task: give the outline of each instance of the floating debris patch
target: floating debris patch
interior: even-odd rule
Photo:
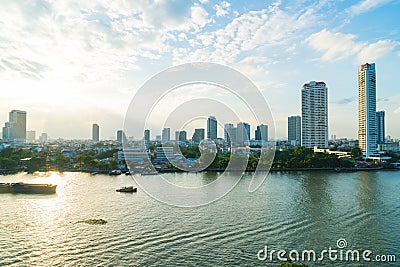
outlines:
[[[93,225],[103,225],[107,223],[107,221],[102,219],[86,219],[88,220],[83,220],[76,222],[79,223],[83,223]]]

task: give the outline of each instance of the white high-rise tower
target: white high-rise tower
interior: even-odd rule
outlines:
[[[308,148],[312,148],[315,146],[322,148],[328,148],[328,115],[327,88],[325,82],[319,82],[311,81],[311,82],[304,84],[301,91],[301,126],[302,130],[301,137],[301,145]]]
[[[367,63],[358,67],[358,134],[359,146],[362,152],[363,157],[367,158],[376,155],[377,138],[376,119],[376,79],[375,64],[373,63],[371,64]]]

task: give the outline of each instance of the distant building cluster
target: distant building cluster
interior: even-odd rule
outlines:
[[[364,158],[374,158],[385,152],[400,152],[399,142],[385,138],[385,111],[377,111],[376,88],[376,76],[375,63],[366,63],[358,67],[358,140],[348,140],[344,138],[337,139],[335,134],[330,135],[332,140],[328,140],[328,87],[324,81],[311,81],[303,85],[301,89],[301,106],[300,115],[289,116],[287,120],[287,142],[278,142],[278,148],[301,146],[314,149],[314,151],[325,151],[333,141],[336,148],[348,148],[359,147]],[[155,143],[166,143],[174,141],[180,145],[197,145],[206,139],[214,141],[219,146],[262,146],[269,141],[268,125],[262,124],[256,126],[253,140],[251,136],[251,125],[246,122],[220,124],[224,131],[223,138],[218,138],[218,120],[214,115],[207,118],[206,128],[196,128],[191,138],[186,130],[182,129],[175,131],[175,140],[171,139],[171,128],[165,127],[153,140],[149,129],[144,130],[143,139],[146,144]],[[27,111],[13,110],[9,112],[8,120],[2,129],[2,139],[1,144],[14,145],[21,145],[39,142],[43,144],[48,141],[47,133],[41,133],[37,139],[35,130],[27,130]],[[100,142],[100,125],[93,122],[91,142]],[[133,137],[127,138],[123,130],[117,130],[116,135],[117,143],[122,144],[133,139]],[[134,157],[138,157],[145,152],[132,150],[126,154]],[[159,152],[167,155],[170,151],[164,152]]]
[[[216,116],[210,116],[207,120],[207,125],[206,129],[200,128],[195,129],[191,139],[188,138],[188,135],[186,130],[175,131],[175,138],[173,141],[170,137],[171,128],[162,128],[161,136],[157,135],[155,140],[156,142],[161,141],[162,143],[166,143],[174,141],[180,144],[188,144],[190,142],[194,144],[199,144],[202,140],[209,139],[220,145],[224,144],[241,146],[242,145],[250,145],[261,146],[268,141],[268,125],[261,124],[257,126],[254,135],[254,139],[251,139],[250,124],[243,122],[237,123],[236,127],[231,123],[226,123],[224,126],[224,138],[218,138],[218,122]],[[150,130],[146,129],[144,132],[144,141],[147,142],[151,141],[150,134]]]

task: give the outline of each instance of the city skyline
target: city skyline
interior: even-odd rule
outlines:
[[[2,58],[0,65],[2,94],[0,114],[6,114],[13,109],[29,111],[27,128],[40,133],[45,132],[53,138],[89,139],[90,133],[85,126],[95,121],[102,125],[102,137],[115,136],[115,129],[123,129],[123,119],[129,103],[135,92],[147,79],[165,68],[185,62],[202,61],[226,64],[242,72],[254,81],[268,100],[276,122],[277,138],[286,138],[287,117],[298,112],[300,105],[298,89],[306,81],[323,79],[329,86],[329,130],[339,138],[344,137],[357,139],[357,129],[353,127],[357,122],[357,65],[375,61],[379,75],[377,86],[377,110],[385,110],[386,134],[400,138],[400,130],[397,126],[400,109],[400,96],[396,73],[400,66],[399,1],[379,0],[324,2],[254,1],[244,6],[238,2],[192,1],[158,1],[150,4],[144,1],[136,1],[132,3],[111,3],[101,0],[94,3],[66,3],[33,1],[30,9],[24,3],[13,1],[2,3],[0,21],[5,29],[0,33]],[[4,115],[0,119],[2,126],[8,119]]]

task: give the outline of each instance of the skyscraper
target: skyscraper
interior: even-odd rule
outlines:
[[[234,128],[234,125],[232,123],[228,123],[224,125],[224,138],[225,142],[229,144],[232,141],[230,140],[234,141],[232,137],[232,132]]]
[[[255,131],[255,140],[264,141],[268,141],[268,125],[260,124],[262,125],[258,125]]]
[[[244,122],[241,122],[237,124],[236,135],[236,141],[239,145],[243,145],[250,140],[250,126],[249,124]]]
[[[385,142],[385,111],[377,111],[376,114],[377,132],[377,143],[380,144]]]
[[[42,143],[46,143],[48,138],[47,133],[41,133],[41,135],[39,137],[39,141]]]
[[[163,142],[167,142],[171,140],[170,135],[170,128],[163,128],[162,132],[162,136],[161,140],[162,139],[161,141]]]
[[[36,131],[32,130],[28,131],[26,133],[26,142],[29,143],[30,143],[36,140]]]
[[[322,148],[328,148],[328,115],[327,88],[325,82],[319,82],[311,81],[311,82],[304,84],[301,91],[301,126],[302,130],[301,137],[301,145],[308,148],[312,148],[315,146]]]
[[[97,124],[93,124],[92,127],[92,140],[96,142],[99,142],[99,125]]]
[[[187,132],[184,130],[180,131],[179,132],[178,141],[181,142],[186,142],[187,140]]]
[[[126,136],[123,130],[118,130],[117,133],[117,142],[121,143],[121,145],[124,141],[125,143],[127,139],[126,140]]]
[[[288,118],[288,141],[291,145],[295,146],[299,146],[301,142],[301,117],[299,116],[291,116],[289,117]]]
[[[148,129],[147,128],[144,132],[144,140],[145,142],[149,142],[150,140],[150,130]]]
[[[202,129],[195,129],[195,131],[192,137],[192,141],[196,143],[200,143],[205,137],[205,130],[201,128]]]
[[[207,138],[209,139],[216,140],[217,138],[217,120],[214,116],[210,116],[207,121]]]
[[[377,151],[377,134],[376,111],[376,79],[375,64],[373,63],[371,64],[367,63],[358,67],[358,134],[359,146],[362,152],[364,158],[367,158],[376,155]]]
[[[25,143],[26,141],[26,111],[16,110],[12,110],[9,114],[9,122],[6,122],[4,127],[3,128],[3,139],[9,141],[17,143]]]

